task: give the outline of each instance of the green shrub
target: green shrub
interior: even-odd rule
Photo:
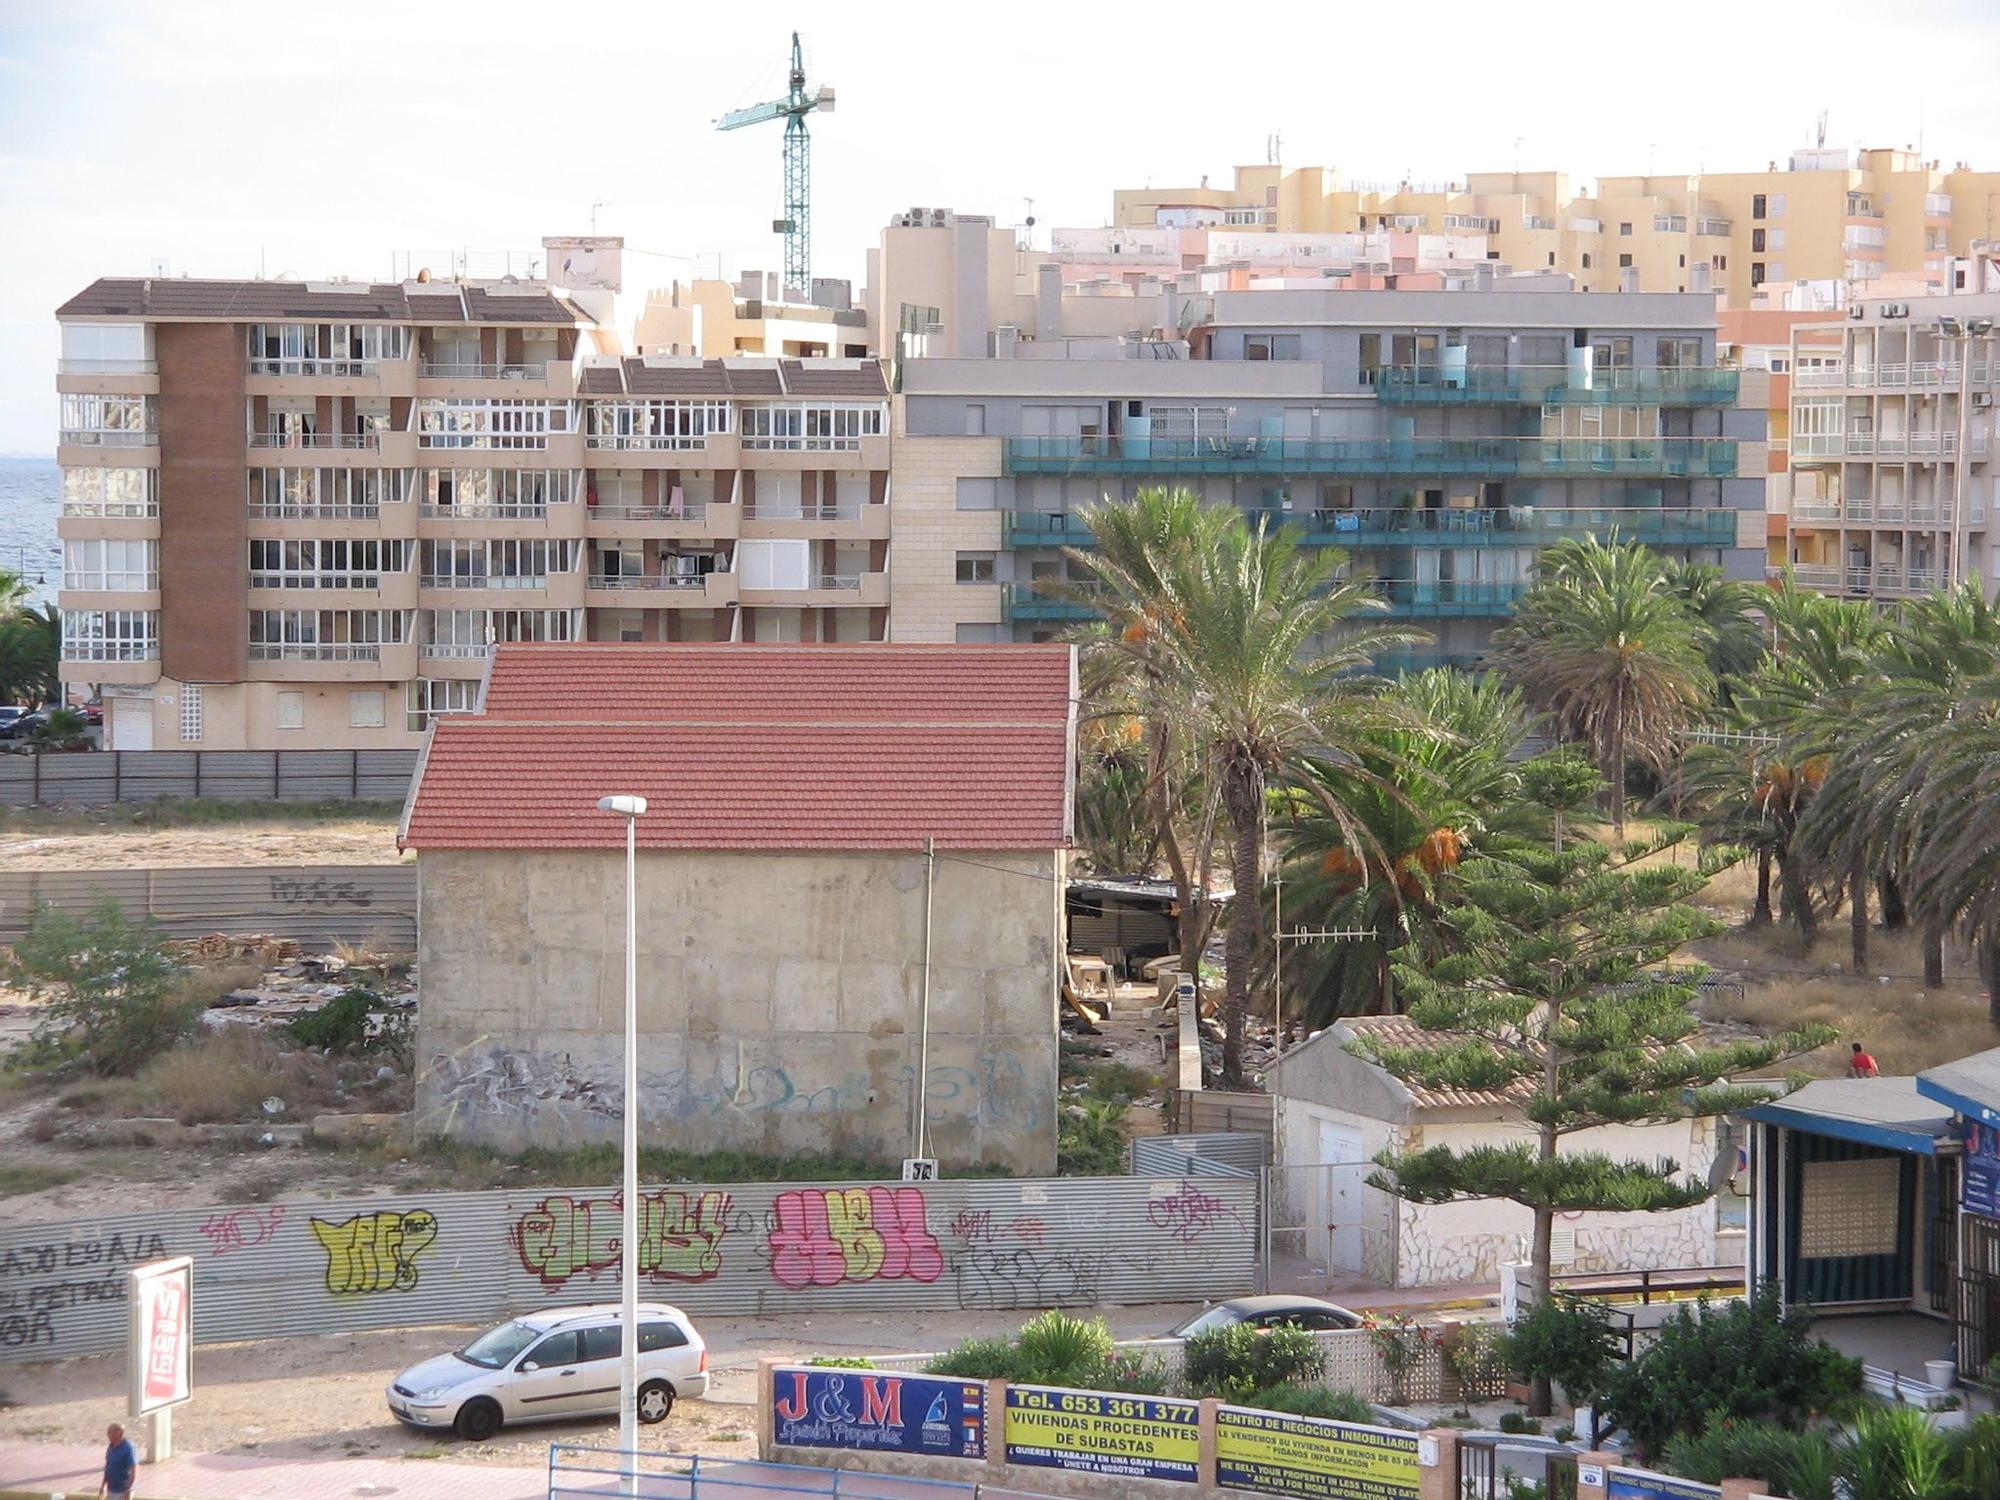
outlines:
[[[1122,1120],[1127,1107],[1122,1101],[1104,1100],[1065,1105],[1059,1116],[1057,1169],[1060,1175],[1122,1175],[1125,1170],[1127,1141]]]
[[[1711,1413],[1738,1421],[1767,1419],[1792,1428],[1850,1398],[1860,1387],[1860,1361],[1848,1358],[1809,1335],[1810,1312],[1798,1306],[1781,1312],[1775,1288],[1766,1285],[1751,1300],[1677,1308],[1643,1353],[1611,1373],[1601,1397],[1603,1412],[1629,1431],[1647,1455],[1660,1455],[1677,1435],[1702,1432]]]
[[[1021,1357],[1012,1340],[1004,1337],[966,1339],[927,1364],[924,1373],[970,1379],[1002,1379],[1021,1382],[1030,1382]]]
[[[1830,1500],[1837,1469],[1837,1449],[1824,1433],[1811,1429],[1796,1431],[1765,1420],[1740,1421],[1714,1413],[1699,1432],[1683,1433],[1668,1443],[1664,1461],[1671,1472],[1706,1483],[1718,1484],[1727,1477],[1754,1478],[1765,1482],[1774,1492],[1803,1500]]]
[[[1169,1385],[1168,1370],[1163,1360],[1150,1354],[1114,1349],[1101,1363],[1090,1369],[1078,1383],[1086,1388],[1146,1395],[1165,1395]]]
[[[861,1356],[817,1355],[800,1362],[809,1367],[844,1368],[871,1370],[877,1367],[871,1359]]]
[[[1151,1094],[1161,1085],[1159,1077],[1142,1069],[1118,1061],[1107,1061],[1085,1071],[1085,1092],[1098,1098],[1128,1103]]]
[[[6,977],[45,1002],[23,1060],[32,1066],[82,1065],[101,1075],[128,1076],[193,1032],[204,1006],[180,991],[181,968],[168,952],[162,934],[150,920],[129,918],[115,901],[107,900],[80,918],[47,906],[38,911],[6,967]]]
[[[1511,1434],[1541,1434],[1543,1424],[1537,1419],[1519,1411],[1509,1410],[1502,1413],[1498,1420],[1498,1427],[1501,1432]]]
[[[1190,1394],[1240,1401],[1272,1388],[1321,1380],[1325,1371],[1325,1352],[1309,1332],[1293,1328],[1257,1329],[1245,1324],[1235,1324],[1195,1334],[1183,1342],[1183,1379]]]
[[[287,1031],[294,1043],[300,1046],[320,1048],[330,1052],[355,1052],[366,1050],[372,1043],[369,1017],[382,1000],[374,990],[358,985],[349,988],[316,1010],[297,1016],[287,1024]]]
[[[1014,1343],[1024,1372],[1021,1378],[1035,1384],[1079,1384],[1082,1376],[1105,1364],[1114,1351],[1111,1332],[1103,1319],[1079,1319],[1056,1309],[1041,1313],[1023,1325]]]
[[[1615,1363],[1618,1340],[1610,1325],[1610,1313],[1602,1304],[1561,1294],[1533,1305],[1501,1340],[1501,1354],[1514,1377],[1525,1383],[1542,1376],[1561,1386],[1574,1403],[1587,1403],[1599,1396]]]
[[[1379,1417],[1370,1404],[1358,1394],[1349,1390],[1336,1390],[1320,1385],[1292,1385],[1274,1387],[1256,1392],[1246,1404],[1275,1412],[1367,1424],[1378,1424]]]
[[[1856,1412],[1853,1434],[1843,1453],[1840,1466],[1854,1500],[1947,1500],[1955,1488],[1946,1477],[1953,1446],[1931,1423],[1923,1410],[1900,1405],[1871,1405]]]
[[[1976,1416],[1955,1436],[1953,1462],[1961,1490],[1968,1496],[2000,1496],[2000,1414]]]

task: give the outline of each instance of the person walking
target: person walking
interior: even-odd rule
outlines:
[[[138,1461],[136,1451],[121,1425],[114,1423],[106,1428],[107,1446],[103,1476],[98,1493],[102,1500],[131,1500]]]
[[[1855,1040],[1852,1044],[1847,1074],[1852,1078],[1874,1078],[1879,1076],[1879,1068],[1875,1058],[1865,1050],[1861,1042]]]

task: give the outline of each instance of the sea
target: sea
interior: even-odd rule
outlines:
[[[57,531],[61,492],[60,470],[52,457],[0,456],[0,568],[22,575],[30,587],[33,604],[54,604],[61,578],[61,551]]]

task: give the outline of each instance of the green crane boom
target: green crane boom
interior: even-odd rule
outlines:
[[[788,93],[784,98],[729,112],[714,122],[718,130],[728,131],[783,118],[786,122],[783,139],[784,218],[773,222],[773,230],[784,235],[784,285],[788,292],[796,291],[802,299],[810,295],[810,138],[805,116],[814,111],[832,111],[835,91],[825,85],[810,94],[807,90],[799,36],[795,31],[792,38]]]

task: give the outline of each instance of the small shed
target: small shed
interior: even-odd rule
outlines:
[[[2000,1049],[1992,1049],[1921,1072],[1915,1081],[1921,1096],[1951,1111],[1961,1154],[1958,1164],[1957,1232],[1951,1241],[1956,1253],[1951,1311],[1957,1331],[1957,1355],[1961,1374],[1980,1374],[2000,1353]]]

